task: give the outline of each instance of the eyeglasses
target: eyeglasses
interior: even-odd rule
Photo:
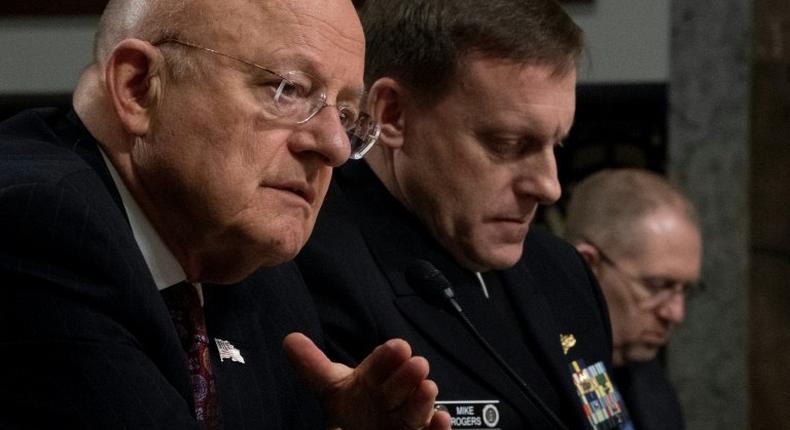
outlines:
[[[701,281],[681,281],[669,278],[657,277],[640,277],[632,274],[625,270],[605,253],[602,248],[587,239],[582,239],[586,242],[597,249],[602,261],[611,267],[622,277],[626,278],[630,284],[634,284],[640,286],[640,293],[642,304],[647,308],[654,308],[665,303],[676,294],[681,294],[685,298],[690,298],[705,290],[705,284]]]
[[[351,148],[350,159],[361,159],[376,143],[380,134],[380,126],[366,113],[357,111],[349,106],[337,105],[329,105],[326,101],[326,88],[317,80],[305,72],[297,71],[289,71],[280,73],[255,63],[209,48],[204,47],[197,44],[173,38],[166,38],[151,45],[175,44],[185,47],[192,48],[234,60],[243,64],[266,72],[274,78],[266,87],[260,98],[263,110],[272,119],[276,118],[298,124],[304,124],[314,117],[325,107],[335,107],[338,111],[340,121],[348,135]]]

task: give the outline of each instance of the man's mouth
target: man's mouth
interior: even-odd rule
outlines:
[[[316,194],[312,187],[306,183],[297,181],[293,181],[271,186],[272,188],[291,193],[296,195],[305,200],[308,204],[312,206],[315,201],[315,196]]]

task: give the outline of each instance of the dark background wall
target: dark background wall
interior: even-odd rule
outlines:
[[[754,4],[753,31],[753,62],[752,81],[750,202],[751,216],[750,230],[751,238],[750,251],[751,261],[749,301],[749,363],[751,410],[751,422],[753,430],[790,429],[790,301],[790,3],[786,0],[756,0]]]

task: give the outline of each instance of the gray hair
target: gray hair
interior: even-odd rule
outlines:
[[[101,17],[94,41],[94,63],[103,64],[109,57],[115,47],[122,41],[129,38],[134,38],[154,43],[170,37],[178,38],[184,30],[193,24],[195,14],[189,11],[194,2],[190,0],[110,0]],[[167,51],[167,65],[169,74],[175,78],[195,71],[196,67],[189,57],[183,54],[183,50],[168,46],[162,46],[163,50]]]
[[[640,248],[639,234],[645,217],[662,210],[673,210],[682,215],[695,227],[699,227],[698,217],[694,207],[681,191],[659,175],[645,170],[630,169],[608,169],[595,173],[581,182],[573,189],[566,213],[566,239],[575,244],[588,240],[619,252],[638,252]]]

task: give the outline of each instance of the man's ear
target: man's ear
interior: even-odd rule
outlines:
[[[579,242],[581,243],[576,244],[576,248],[589,267],[596,277],[599,276],[600,267],[601,263],[601,257],[598,249],[588,243],[584,242]]]
[[[379,124],[381,128],[381,132],[379,142],[391,148],[397,148],[403,145],[403,139],[405,124],[405,114],[404,103],[407,103],[405,88],[392,78],[387,77],[383,77],[374,82],[369,91],[367,99],[368,112]]]
[[[162,88],[162,75],[165,69],[164,58],[159,50],[147,42],[136,39],[126,39],[118,44],[112,52],[105,65],[105,84],[114,109],[122,125],[127,133],[137,136],[144,136],[148,131],[152,113],[161,96]]]

